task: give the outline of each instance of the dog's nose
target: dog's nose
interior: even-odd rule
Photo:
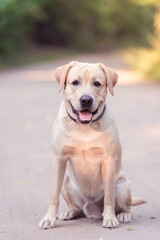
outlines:
[[[80,99],[80,103],[82,107],[91,107],[91,106],[93,102],[93,98],[91,96],[87,95],[83,95]]]

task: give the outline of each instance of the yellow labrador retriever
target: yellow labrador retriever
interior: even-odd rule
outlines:
[[[71,62],[68,64],[57,68],[55,75],[60,87],[60,92],[64,87],[64,100],[61,104],[59,112],[53,126],[53,154],[54,152],[53,167],[54,171],[52,177],[51,197],[48,210],[46,215],[39,223],[40,228],[45,229],[55,227],[56,220],[59,203],[59,197],[61,192],[69,208],[67,211],[61,213],[59,217],[62,220],[69,220],[77,217],[83,214],[89,218],[99,219],[103,218],[103,227],[108,228],[116,228],[120,222],[126,223],[131,221],[131,215],[130,210],[133,203],[132,201],[129,183],[125,176],[121,163],[121,146],[116,126],[106,104],[107,88],[113,96],[113,88],[117,82],[118,76],[116,72],[102,64],[93,64],[77,62]],[[134,204],[138,204],[143,203],[139,200],[135,200]]]

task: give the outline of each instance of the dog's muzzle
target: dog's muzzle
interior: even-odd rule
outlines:
[[[81,111],[77,111],[73,106],[70,101],[69,103],[72,109],[72,112],[77,115],[77,119],[73,118],[68,112],[66,107],[66,110],[68,115],[73,121],[78,122],[84,124],[89,124],[89,123],[97,121],[102,118],[103,115],[105,111],[106,107],[106,104],[104,107],[102,112],[96,119],[92,120],[92,117],[99,112],[98,111],[100,104],[98,107],[94,112],[92,112],[87,109],[85,109]]]

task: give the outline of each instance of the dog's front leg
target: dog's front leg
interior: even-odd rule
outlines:
[[[48,210],[46,214],[43,219],[39,222],[39,227],[43,229],[46,229],[55,227],[56,220],[56,216],[58,211],[59,202],[59,198],[63,181],[66,167],[66,161],[62,159],[56,158],[54,158],[53,163],[53,167],[52,180],[51,185],[52,183],[51,190],[51,195]]]
[[[103,227],[108,228],[114,228],[118,226],[118,221],[115,215],[115,159],[112,157],[110,157],[106,159],[105,158],[102,164],[102,174],[104,185],[104,204],[103,221]]]

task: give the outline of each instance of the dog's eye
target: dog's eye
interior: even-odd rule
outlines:
[[[72,85],[76,85],[75,86],[79,84],[79,81],[78,80],[74,80],[72,83]]]
[[[101,83],[97,81],[96,80],[93,84],[95,85],[93,86],[100,87],[101,85]]]

